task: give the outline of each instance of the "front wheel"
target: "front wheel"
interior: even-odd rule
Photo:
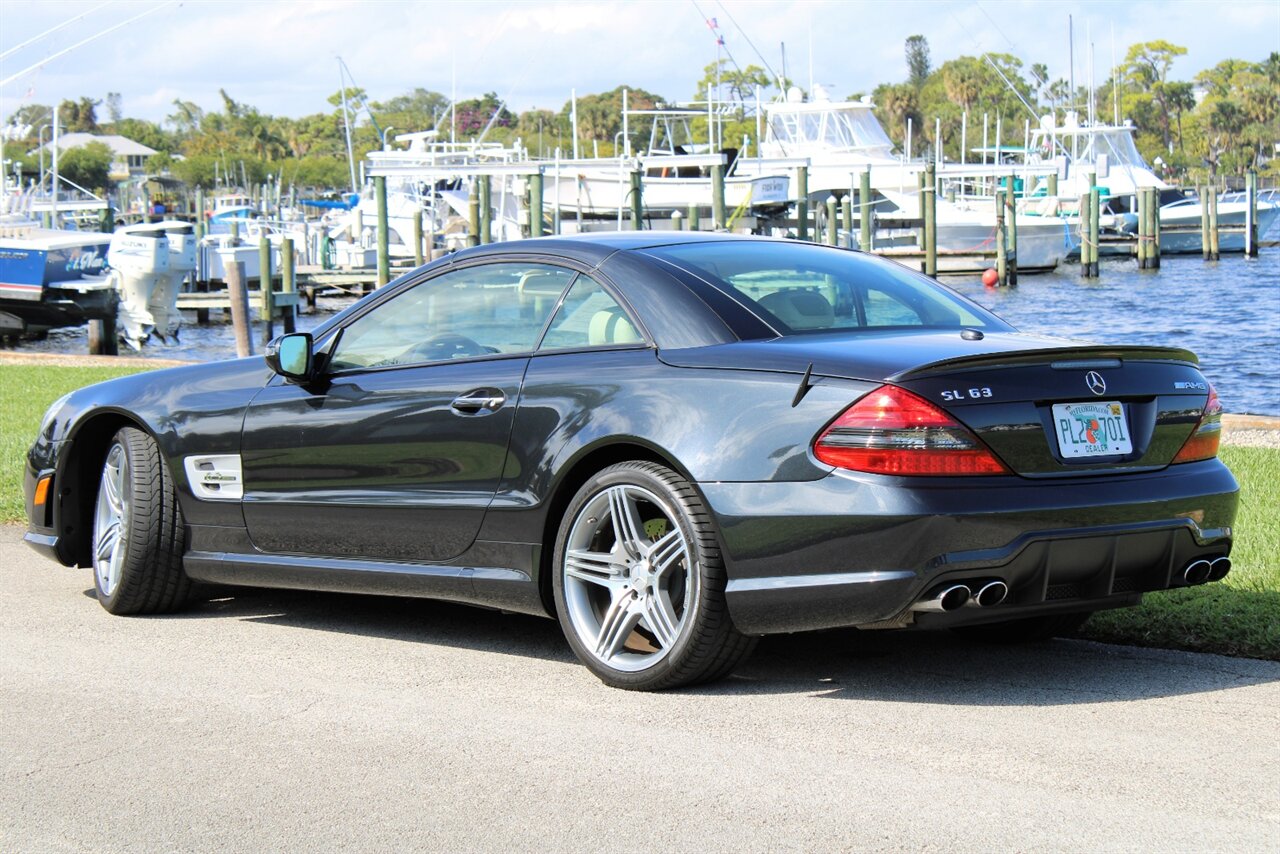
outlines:
[[[713,680],[725,676],[750,653],[755,641],[735,630],[725,602],[726,575],[710,516],[692,484],[670,469],[651,462],[632,461],[610,466],[588,480],[570,503],[558,532],[554,561],[554,592],[560,624],[577,657],[607,685],[634,690],[658,690]]]
[[[109,447],[100,478],[94,516],[92,551],[96,596],[105,609],[114,614],[166,613],[181,609],[189,599],[192,585],[181,564],[185,543],[184,521],[176,499],[172,477],[153,438],[136,428],[123,428],[116,433]]]

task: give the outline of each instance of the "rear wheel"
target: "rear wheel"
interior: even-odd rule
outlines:
[[[136,428],[123,428],[115,434],[108,449],[101,476],[95,508],[92,548],[95,588],[98,600],[110,612],[118,615],[172,612],[184,606],[190,597],[191,583],[182,566],[185,537],[184,521],[176,499],[172,478],[153,438]]]
[[[657,690],[713,680],[728,674],[754,647],[754,639],[740,634],[732,624],[725,602],[726,576],[710,516],[691,484],[670,469],[654,463],[635,461],[610,466],[587,481],[570,503],[558,532],[554,562],[554,591],[560,624],[577,657],[602,680],[611,686],[636,690]]]
[[[1087,620],[1093,612],[1047,615],[995,623],[956,627],[951,631],[968,638],[989,643],[1011,644],[1043,641],[1055,637],[1073,635]]]

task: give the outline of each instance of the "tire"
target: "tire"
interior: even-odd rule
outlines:
[[[956,627],[951,630],[964,637],[988,643],[1005,644],[1027,643],[1044,641],[1056,637],[1073,635],[1087,620],[1093,612],[1047,615],[995,623]]]
[[[755,640],[735,630],[725,600],[726,574],[711,517],[692,484],[668,468],[651,462],[635,461],[611,465],[588,480],[568,505],[557,535],[553,567],[553,586],[558,618],[566,638],[579,660],[607,685],[630,690],[660,690],[715,680],[729,674],[754,648]],[[622,528],[615,528],[615,519],[623,519]]]
[[[143,431],[127,427],[117,431],[108,448],[98,486],[91,547],[96,598],[109,613],[120,615],[167,613],[179,610],[189,602],[192,584],[181,566],[185,546],[185,527],[171,475],[154,440]]]

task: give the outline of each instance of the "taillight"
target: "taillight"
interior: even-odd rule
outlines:
[[[1221,420],[1222,406],[1214,388],[1210,385],[1205,406],[1196,428],[1175,457],[1172,462],[1179,463],[1210,459],[1217,456],[1221,434]]]
[[[973,433],[935,405],[901,388],[885,385],[869,393],[848,408],[817,437],[814,444],[814,455],[824,463],[841,468],[873,473],[897,475],[986,475],[1007,473],[1007,469]]]

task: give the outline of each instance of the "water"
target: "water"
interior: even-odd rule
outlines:
[[[1198,257],[1165,257],[1160,271],[1139,271],[1133,259],[1103,259],[1100,279],[1081,280],[1077,265],[1065,265],[1052,274],[1024,275],[1016,288],[986,289],[976,277],[947,277],[946,283],[992,310],[1021,330],[1107,343],[1176,346],[1194,351],[1200,358],[1203,371],[1215,385],[1228,412],[1280,415],[1280,250],[1265,247],[1259,260],[1233,255],[1207,264]],[[177,345],[147,347],[139,356],[202,361],[227,358],[235,352],[231,325],[222,321],[203,327],[190,323],[194,315],[189,312]],[[82,329],[54,330],[45,341],[24,343],[21,350],[55,353],[87,353],[86,331]],[[350,303],[350,299],[320,299],[320,313],[299,315],[298,331],[311,329]],[[263,333],[261,325],[255,323],[254,346],[260,352]]]
[[[1022,277],[1016,288],[986,289],[974,278],[947,279],[947,284],[985,306],[1021,330],[1083,339],[1102,343],[1177,346],[1197,353],[1204,373],[1215,386],[1227,412],[1280,415],[1280,251],[1265,248],[1257,260],[1235,255],[1208,264],[1198,257],[1167,257],[1158,271],[1138,271],[1135,259],[1102,260],[1099,279],[1082,280],[1077,265],[1066,265],[1049,274]]]

